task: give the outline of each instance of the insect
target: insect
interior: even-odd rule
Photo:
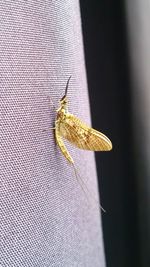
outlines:
[[[68,111],[68,107],[67,94],[69,83],[71,76],[70,76],[67,82],[64,96],[62,98],[60,101],[60,106],[58,110],[57,111],[57,115],[54,128],[55,130],[55,134],[56,142],[65,158],[72,164],[74,164],[74,161],[67,149],[63,141],[63,138],[66,139],[75,146],[81,149],[95,151],[108,151],[112,149],[112,144],[108,137],[107,137],[102,133],[90,127],[89,127],[78,118],[72,114],[71,115]]]
[[[78,118],[72,114],[71,115],[68,111],[68,107],[67,94],[69,83],[71,76],[70,76],[67,82],[64,96],[61,98],[60,103],[60,107],[56,110],[57,114],[54,128],[51,128],[55,130],[55,136],[56,142],[65,158],[66,158],[73,167],[74,169],[75,175],[86,196],[85,187],[88,192],[90,195],[90,192],[85,183],[81,178],[77,172],[77,169],[75,168],[74,161],[66,147],[63,141],[63,138],[67,140],[75,146],[81,149],[95,151],[108,151],[112,149],[112,144],[108,137],[107,137],[102,133],[88,126],[84,123]],[[105,211],[101,206],[102,205],[99,205],[102,210]]]

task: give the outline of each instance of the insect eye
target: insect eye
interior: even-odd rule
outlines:
[[[63,104],[67,104],[67,101],[65,95],[61,100],[62,105]]]

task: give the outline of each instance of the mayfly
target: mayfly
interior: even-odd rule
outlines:
[[[60,106],[57,111],[57,115],[55,123],[55,127],[53,128],[55,131],[55,136],[56,142],[65,158],[73,165],[75,172],[77,178],[77,173],[74,165],[74,161],[67,149],[63,141],[63,138],[67,140],[75,146],[81,149],[95,151],[108,151],[112,149],[112,144],[108,137],[107,137],[102,133],[88,126],[84,123],[78,118],[72,114],[71,115],[68,111],[68,107],[67,94],[69,83],[71,76],[70,76],[67,82],[64,95],[61,99],[60,102]],[[83,184],[83,179],[82,182]],[[82,187],[81,183],[80,184]]]

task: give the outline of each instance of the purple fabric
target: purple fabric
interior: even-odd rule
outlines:
[[[2,243],[0,255],[1,261],[0,266],[20,267],[29,266],[66,266],[83,266],[90,267],[105,266],[99,208],[90,197],[88,202],[79,184],[76,180],[73,169],[62,155],[55,143],[54,135],[51,129],[54,124],[56,112],[49,99],[50,96],[57,109],[60,99],[63,95],[68,77],[72,75],[68,94],[70,111],[88,123],[90,123],[90,117],[81,30],[79,4],[77,0],[51,1],[46,0],[38,1],[13,1],[9,0],[0,2],[0,86],[2,94],[2,185],[0,194],[2,202]],[[93,152],[82,151],[67,144],[68,149],[74,160],[79,173],[87,185],[92,195],[98,200],[95,162]]]

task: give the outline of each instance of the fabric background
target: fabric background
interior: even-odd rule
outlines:
[[[2,185],[0,194],[2,202],[2,243],[0,255],[2,267],[7,266],[19,267],[30,266],[95,266],[105,266],[99,208],[92,200],[88,202],[75,177],[73,170],[60,152],[56,145],[51,127],[53,127],[56,113],[49,98],[53,101],[57,108],[63,94],[68,77],[72,75],[68,94],[70,111],[78,116],[86,122],[90,124],[90,115],[85,70],[80,20],[79,2],[75,0],[51,1],[46,0],[42,1],[9,1],[0,2],[0,86],[2,93]],[[93,153],[79,150],[68,144],[68,148],[75,161],[78,171],[93,195],[98,199],[95,163]]]

